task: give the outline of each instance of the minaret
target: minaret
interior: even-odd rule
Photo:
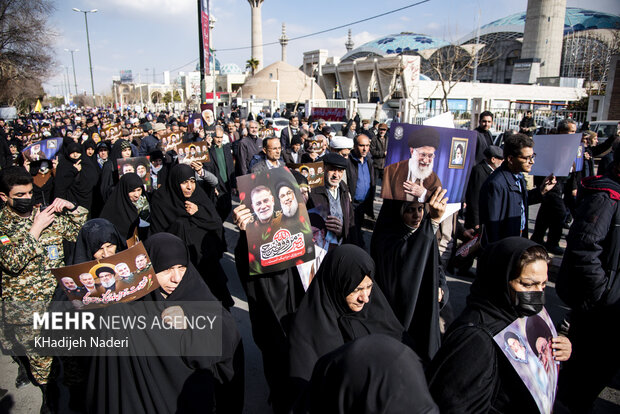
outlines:
[[[349,52],[353,49],[354,45],[352,38],[352,34],[351,29],[348,29],[348,39],[346,43],[345,42],[345,47],[347,51],[347,53]]]
[[[279,39],[280,45],[281,43],[281,60],[285,63],[287,59],[287,55],[286,48],[289,40],[286,34],[286,28],[285,23],[282,23],[282,34],[280,38]]]
[[[261,7],[264,0],[247,0],[251,6],[251,19],[252,41],[251,57],[258,60],[258,66],[256,70],[257,71],[261,70],[263,66],[262,27]]]

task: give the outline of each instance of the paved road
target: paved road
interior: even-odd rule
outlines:
[[[237,242],[238,234],[236,228],[228,221],[225,226],[229,250],[222,261],[223,266],[229,277],[229,288],[235,298],[236,304],[233,313],[243,337],[246,361],[245,412],[250,413],[270,413],[271,411],[267,403],[268,389],[262,371],[262,362],[261,355],[252,338],[246,298],[236,273],[232,251]],[[30,413],[39,411],[41,398],[38,389],[29,385],[17,391],[14,386],[14,381],[17,369],[10,357],[0,355],[0,388],[9,389],[9,394],[0,404],[0,413],[8,412],[15,413]],[[596,414],[620,413],[620,375],[618,375],[610,385],[601,395],[593,411]],[[448,281],[450,292],[450,301],[456,315],[463,309],[472,279],[448,275]],[[548,311],[555,322],[562,318],[566,308],[556,295],[554,285],[555,273],[562,258],[554,257],[550,273],[550,280],[546,293]],[[370,245],[371,230],[365,229],[366,246]],[[535,218],[539,206],[531,206],[530,217]],[[375,206],[378,215],[380,204],[376,201]],[[561,246],[565,247],[565,242],[563,238]],[[533,228],[533,219],[529,224]]]

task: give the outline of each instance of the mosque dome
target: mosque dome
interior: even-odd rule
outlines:
[[[352,50],[343,56],[341,61],[348,61],[363,57],[374,56],[380,57],[392,54],[413,54],[420,51],[428,49],[436,49],[448,45],[449,42],[426,35],[406,32],[388,35],[364,44]]]
[[[242,71],[238,65],[234,63],[229,63],[225,64],[221,67],[220,72],[222,74],[240,74],[243,72]]]
[[[216,71],[220,71],[220,66],[221,66],[219,61],[216,57],[215,62],[215,69]],[[200,71],[201,70],[200,65],[200,61],[198,61],[196,65],[196,71]],[[210,62],[212,68],[213,66],[213,60],[214,58],[212,54],[210,57]]]
[[[309,77],[302,71],[287,63],[282,61],[278,61],[264,68],[251,77],[247,79],[241,88],[239,93],[246,97],[254,95],[259,99],[277,99],[278,85],[275,81],[279,79],[279,95],[280,101],[288,103],[301,102],[312,98],[312,85],[314,82],[314,99],[325,99],[325,95],[321,88],[316,84],[314,78]]]

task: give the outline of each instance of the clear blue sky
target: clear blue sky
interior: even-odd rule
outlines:
[[[197,0],[57,0],[50,26],[58,33],[51,46],[60,65],[71,66],[71,55],[63,49],[80,49],[74,55],[79,93],[86,89],[90,94],[90,81],[84,15],[70,10],[74,7],[84,10],[98,9],[97,13],[88,15],[88,19],[96,93],[109,93],[113,74],[117,76],[122,69],[131,69],[136,80],[140,73],[144,81],[147,75],[152,79],[154,68],[158,82],[163,81],[163,71],[170,70],[172,79],[181,71],[194,70],[198,56]],[[422,5],[351,27],[356,48],[366,42],[387,34],[405,31],[421,33],[454,41],[475,29],[477,16],[480,10],[481,25],[526,9],[527,0],[432,0]],[[415,0],[324,0],[302,1],[265,0],[262,9],[264,43],[277,40],[281,32],[281,23],[285,21],[289,38],[337,26],[410,4]],[[211,0],[211,10],[217,21],[212,36],[214,49],[251,46],[250,6],[246,0]],[[288,63],[299,66],[303,58],[303,52],[320,48],[329,50],[330,57],[344,55],[347,29],[343,28],[326,34],[290,42],[288,48]],[[567,0],[568,7],[580,7],[609,13],[620,14],[619,0]],[[221,64],[235,63],[244,69],[246,60],[250,58],[250,49],[215,53]],[[65,68],[53,68],[50,79],[45,83],[46,91],[56,94]],[[264,60],[266,65],[280,59],[280,45],[264,47]],[[69,75],[73,92],[73,73],[70,68]]]

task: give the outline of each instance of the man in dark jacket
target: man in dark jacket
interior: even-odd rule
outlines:
[[[495,169],[499,168],[504,158],[502,148],[495,146],[491,146],[484,151],[485,159],[473,167],[470,176],[465,196],[466,203],[465,220],[465,228],[470,229],[478,228],[480,224],[479,213],[479,202],[480,190],[485,181],[492,173]]]
[[[155,131],[150,122],[146,122],[142,127],[143,131],[148,134],[143,137],[140,144],[139,153],[140,156],[145,156],[155,150],[159,149],[159,139],[154,135],[162,132],[160,131],[165,131],[165,126],[162,124],[156,124],[157,131]]]
[[[556,181],[553,175],[547,176],[540,187],[527,191],[523,172],[531,171],[535,156],[533,151],[534,141],[529,137],[522,134],[515,134],[507,138],[504,144],[504,153],[505,159],[501,166],[493,172],[481,187],[479,200],[480,208],[480,224],[484,226],[482,240],[483,246],[507,237],[516,236],[527,237],[528,209],[530,204],[539,203],[543,195],[555,186]]]
[[[305,152],[302,147],[302,140],[300,136],[296,135],[291,139],[291,143],[290,147],[286,149],[283,153],[283,159],[286,164],[297,164],[301,163],[302,156]]]
[[[347,173],[347,182],[353,203],[357,244],[361,247],[365,247],[361,232],[365,214],[374,218],[373,206],[375,191],[375,181],[373,164],[370,155],[370,139],[367,135],[361,134],[355,138],[353,150],[348,158],[346,173]]]
[[[236,187],[234,172],[234,167],[231,144],[223,144],[224,129],[218,125],[215,130],[215,134],[213,138],[213,144],[209,150],[209,162],[205,164],[206,169],[218,178],[218,183],[216,187],[216,209],[222,220],[225,221],[232,209],[231,194],[232,188]]]
[[[609,383],[620,368],[620,355],[615,349],[610,352],[601,351],[601,347],[613,334],[620,318],[620,149],[615,149],[613,168],[608,175],[583,178],[576,215],[567,239],[567,247],[556,284],[556,290],[561,299],[571,307],[568,337],[572,344],[572,354],[559,373],[558,400],[574,413],[588,412],[601,391]]]
[[[479,126],[475,130],[477,133],[476,158],[476,163],[481,162],[484,158],[484,150],[493,144],[493,138],[490,132],[491,127],[493,122],[493,114],[489,111],[485,111],[480,114],[479,122]]]
[[[372,138],[370,150],[372,156],[376,182],[380,183],[383,177],[384,167],[387,150],[388,139],[387,134],[388,127],[386,123],[380,123],[378,126],[378,133]]]
[[[282,130],[280,138],[281,144],[283,150],[289,148],[291,145],[291,141],[293,137],[299,133],[299,118],[295,115],[290,118],[290,124]]]
[[[355,229],[353,208],[349,192],[347,186],[342,182],[348,162],[345,158],[335,153],[327,153],[323,158],[325,169],[325,175],[324,186],[313,188],[310,194],[310,199],[308,202],[308,210],[315,209],[321,216],[326,217],[326,228],[339,242],[348,243],[354,242],[356,234]]]
[[[263,145],[262,140],[258,137],[259,127],[258,122],[254,121],[250,121],[248,125],[249,135],[241,139],[238,146],[238,157],[237,161],[238,167],[237,175],[244,175],[250,173],[250,162],[254,155],[258,154],[261,150]]]

